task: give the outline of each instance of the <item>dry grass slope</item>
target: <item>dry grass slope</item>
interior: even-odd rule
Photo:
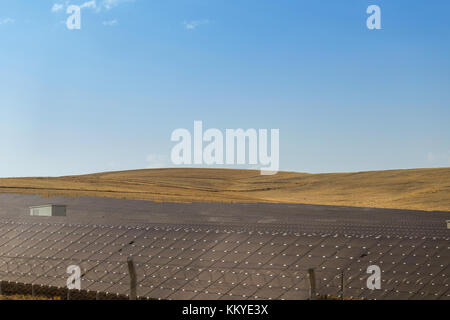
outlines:
[[[60,195],[73,197],[87,196],[121,198],[143,200],[189,202],[194,201],[217,202],[258,202],[297,203],[388,208],[450,211],[450,168],[401,170],[324,174],[309,174],[290,172],[281,172],[273,176],[261,176],[259,171],[243,170],[208,169],[178,168],[176,169],[159,169],[101,173],[88,175],[51,178],[16,178],[0,179],[0,192],[38,194],[46,196]]]
[[[40,297],[28,295],[10,295],[6,296],[4,295],[0,295],[0,300],[61,300],[59,299],[51,299],[44,297]]]

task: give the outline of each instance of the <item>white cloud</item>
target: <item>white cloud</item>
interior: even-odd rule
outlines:
[[[122,3],[129,2],[133,2],[136,0],[102,0],[101,5],[101,7],[107,10],[109,10],[114,7],[117,6]]]
[[[93,9],[97,8],[97,5],[95,0],[91,0],[93,1],[88,1],[80,5],[80,8],[93,8]]]
[[[15,22],[15,20],[11,18],[2,18],[4,19],[0,19],[0,25],[9,24],[11,24]]]
[[[53,12],[57,12],[62,10],[64,6],[65,5],[61,4],[56,3],[52,6],[51,11]]]
[[[116,20],[111,20],[109,21],[103,21],[102,25],[103,24],[105,26],[113,26],[117,25],[118,21]]]
[[[130,2],[135,2],[135,0],[90,0],[85,2],[81,4],[77,3],[73,3],[72,1],[67,0],[63,3],[56,3],[52,5],[51,11],[55,13],[63,10],[64,7],[67,7],[72,4],[77,5],[81,8],[88,8],[93,9],[97,12],[99,12],[103,10],[109,10],[123,3]]]
[[[205,19],[203,20],[198,20],[186,21],[183,23],[185,28],[185,29],[189,30],[193,30],[197,28],[198,26],[202,25],[209,24],[209,20]]]

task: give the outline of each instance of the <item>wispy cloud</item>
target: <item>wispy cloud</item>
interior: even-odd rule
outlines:
[[[55,12],[53,13],[60,11],[64,8],[64,5],[62,4],[56,3],[52,6],[51,11],[51,12]]]
[[[90,1],[88,1],[80,5],[80,8],[89,8],[96,9],[97,7],[96,1],[94,0]]]
[[[183,23],[186,30],[193,30],[202,25],[210,24],[208,23],[211,22],[207,19],[203,19],[205,20],[200,20],[184,21],[184,23]]]
[[[118,24],[118,21],[116,20],[111,20],[109,21],[103,21],[102,25],[103,24],[105,26],[114,26]]]
[[[119,5],[126,2],[133,2],[136,0],[102,0],[101,5],[101,7],[107,10],[111,10],[110,9]]]
[[[0,25],[2,25],[11,24],[15,22],[15,19],[9,18],[2,18],[4,19],[0,19]]]
[[[54,13],[62,11],[65,7],[67,7],[72,4],[79,5],[80,8],[87,8],[95,10],[95,12],[99,12],[103,10],[109,10],[123,3],[128,3],[135,2],[135,0],[93,0],[87,1],[81,4],[77,3],[73,3],[72,1],[67,0],[63,3],[54,3],[50,11]]]

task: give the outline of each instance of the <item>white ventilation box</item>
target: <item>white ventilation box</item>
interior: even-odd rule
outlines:
[[[47,217],[56,216],[66,216],[66,206],[62,205],[44,205],[40,206],[36,206],[30,207],[30,216],[43,216]]]

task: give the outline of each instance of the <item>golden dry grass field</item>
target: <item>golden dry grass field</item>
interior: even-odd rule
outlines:
[[[386,208],[450,211],[450,168],[400,170],[378,171],[349,173],[312,174],[289,172],[281,172],[272,176],[261,176],[259,171],[245,170],[177,168],[173,169],[155,169],[100,173],[87,175],[50,178],[10,178],[0,179],[0,193],[22,193],[49,196],[59,195],[72,197],[87,196],[159,201],[192,202],[260,202],[293,203]]]
[[[0,300],[54,300],[56,299],[51,299],[44,297],[35,296],[27,295],[11,295],[7,296],[3,295],[0,295]],[[58,300],[57,298],[56,300]]]

